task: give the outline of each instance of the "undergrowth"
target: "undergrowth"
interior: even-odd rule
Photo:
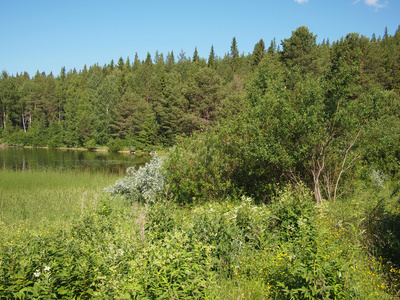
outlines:
[[[100,197],[97,208],[87,212],[71,223],[37,232],[20,223],[18,229],[10,233],[9,228],[3,222],[0,228],[3,242],[0,247],[0,289],[1,299],[90,299],[244,299],[394,299],[399,290],[397,283],[400,276],[398,260],[390,258],[390,254],[398,254],[398,240],[389,240],[397,233],[399,206],[396,196],[383,191],[380,195],[386,199],[375,203],[364,195],[339,203],[328,203],[316,206],[308,190],[302,185],[283,188],[274,201],[267,205],[255,205],[253,199],[244,196],[239,199],[222,202],[204,203],[191,208],[182,207],[172,201],[160,200],[152,204],[134,202],[129,204],[121,197],[112,198]],[[375,242],[374,236],[380,236],[381,240]]]

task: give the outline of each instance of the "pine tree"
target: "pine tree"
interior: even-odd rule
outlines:
[[[144,61],[144,65],[149,66],[153,65],[152,64],[152,60],[151,55],[148,51],[147,53],[146,60]]]
[[[147,149],[152,146],[156,145],[157,131],[158,133],[157,125],[154,113],[150,107],[148,107],[146,111],[145,119],[142,128],[138,136],[139,147],[142,147],[143,149]]]
[[[254,46],[254,50],[252,56],[252,67],[255,68],[256,68],[262,59],[265,55],[265,45],[263,40],[261,38],[260,41]]]
[[[128,56],[124,66],[124,70],[128,72],[131,70],[131,65],[129,56]]]
[[[388,28],[386,25],[383,37],[383,40],[387,39],[389,36],[388,32]]]
[[[215,57],[214,48],[212,44],[208,60],[208,67],[211,67],[209,68],[215,69],[216,65],[215,67]]]
[[[198,50],[197,52],[197,47],[195,47],[195,51],[194,52],[192,61],[195,62],[199,61]]]
[[[141,62],[138,56],[137,51],[135,54],[134,63],[133,61],[132,71],[134,71],[138,70],[138,69],[141,64]]]
[[[239,53],[237,45],[236,39],[234,36],[233,38],[230,51],[230,55],[232,71],[235,73],[237,71],[239,63]]]
[[[271,40],[270,46],[268,48],[267,53],[273,55],[271,54],[275,54],[277,50],[276,45],[276,39],[274,38],[275,39]]]
[[[187,61],[186,53],[182,50],[184,49],[181,49],[181,51],[179,55],[178,63],[183,63]]]
[[[120,57],[118,63],[118,68],[121,72],[123,70],[124,66],[124,61],[122,57]]]
[[[112,59],[108,67],[109,71],[111,71],[112,72],[114,68],[114,60]]]
[[[300,72],[304,74],[311,72],[316,72],[316,67],[314,63],[313,63],[316,58],[316,36],[305,26],[301,26],[292,32],[292,36],[288,39],[284,39],[282,42],[283,49],[281,55],[282,61],[290,68],[294,67],[299,68]]]
[[[123,95],[120,101],[119,100],[114,109],[115,119],[112,125],[111,125],[114,129],[115,133],[113,135],[122,139],[128,138],[127,139],[131,140],[138,135],[141,130],[142,124],[144,121],[144,115],[146,104],[137,94],[129,92]]]
[[[167,67],[166,65],[167,72],[170,72],[172,69],[175,63],[175,60],[173,51],[170,52],[172,53],[168,53],[167,58]]]

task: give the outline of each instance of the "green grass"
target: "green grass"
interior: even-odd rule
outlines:
[[[82,214],[96,210],[101,193],[103,188],[112,184],[118,178],[114,175],[104,174],[89,174],[84,172],[66,171],[68,172],[44,171],[18,172],[10,170],[0,170],[0,224],[9,226],[23,222],[32,228],[37,228],[45,226],[49,224],[70,222],[78,217]]]
[[[253,200],[245,197],[231,201],[205,203],[186,208],[165,199],[153,205],[129,204],[121,197],[107,198],[100,191],[114,182],[115,178],[97,174],[40,172],[22,173],[7,171],[0,174],[2,202],[0,232],[0,295],[0,299],[28,299],[32,298],[63,299],[317,299],[394,299],[399,289],[397,283],[400,278],[399,262],[393,254],[399,251],[399,236],[385,235],[388,231],[396,234],[400,212],[397,196],[392,196],[390,189],[374,193],[368,190],[344,201],[316,206],[311,195],[304,186],[283,189],[275,201],[267,205],[255,205]],[[377,235],[380,239],[380,244],[374,244]]]

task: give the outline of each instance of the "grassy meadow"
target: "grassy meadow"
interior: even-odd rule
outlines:
[[[3,170],[0,174],[1,210],[0,234],[2,242],[0,248],[0,299],[317,299],[397,299],[400,272],[398,268],[399,258],[398,218],[400,211],[397,195],[388,184],[378,189],[360,187],[360,192],[350,199],[316,206],[309,190],[302,185],[284,188],[273,202],[257,206],[251,198],[245,197],[184,207],[168,199],[168,195],[151,205],[127,201],[122,197],[110,198],[101,191],[117,179],[107,175],[70,172],[62,173],[38,171],[21,173]]]
[[[10,226],[22,222],[26,223],[30,228],[38,228],[52,224],[71,222],[83,214],[97,210],[99,196],[102,192],[102,189],[115,181],[118,177],[115,175],[96,173],[89,174],[84,172],[68,171],[59,172],[55,171],[40,171],[18,172],[11,170],[2,170],[0,173],[0,220],[2,225]]]

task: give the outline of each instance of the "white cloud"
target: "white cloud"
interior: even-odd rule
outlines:
[[[382,8],[386,6],[387,6],[387,1],[382,2],[381,0],[364,0],[365,3],[370,6],[377,8]]]
[[[385,6],[385,4],[380,3],[380,0],[365,0],[365,3],[370,6],[376,7],[377,8],[381,8]]]
[[[295,0],[295,2],[302,4],[302,3],[306,3],[309,1],[307,0]]]

